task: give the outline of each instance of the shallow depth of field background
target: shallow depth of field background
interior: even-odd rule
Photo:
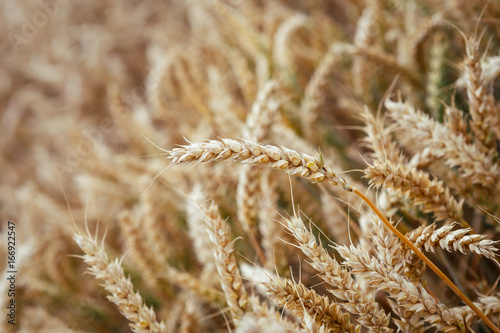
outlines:
[[[359,189],[369,190],[363,170],[378,157],[367,137],[363,112],[385,114],[385,98],[408,102],[439,123],[447,123],[446,105],[456,105],[459,125],[472,145],[479,140],[469,123],[471,102],[465,72],[466,38],[475,36],[479,44],[479,62],[483,69],[484,100],[491,97],[498,117],[498,89],[500,25],[500,2],[360,0],[350,2],[327,0],[259,0],[27,1],[4,0],[0,2],[0,152],[0,269],[6,268],[7,220],[16,221],[18,274],[16,283],[17,329],[23,332],[126,332],[130,324],[107,298],[108,294],[78,256],[83,254],[73,239],[74,232],[96,232],[111,260],[123,257],[122,266],[147,305],[153,307],[158,320],[164,320],[168,332],[217,332],[226,331],[257,332],[233,322],[212,261],[210,242],[204,231],[200,207],[213,200],[230,229],[238,265],[260,266],[298,282],[333,300],[325,284],[281,224],[297,208],[316,224],[311,228],[334,258],[341,259],[328,245],[363,242],[375,257],[377,249],[370,241],[367,211],[358,199],[340,190],[258,167],[242,176],[241,164],[230,162],[165,167],[170,164],[157,146],[168,149],[187,143],[220,138],[238,139],[253,136],[247,120],[259,93],[271,78],[278,85],[271,98],[277,104],[274,118],[259,140],[265,144],[281,145],[313,156],[317,151],[340,172]],[[463,198],[462,217],[479,233],[494,241],[500,239],[499,223],[485,212],[500,216],[497,183],[488,187],[474,177],[462,178],[462,169],[445,164],[447,154],[438,158],[415,141],[405,142],[405,129],[386,118],[388,132],[409,164],[413,157],[417,168],[444,182],[459,203]],[[476,254],[463,255],[440,250],[429,256],[475,300],[479,295],[493,295],[496,309],[491,316],[499,323],[498,264]],[[398,191],[371,188],[370,193],[405,233],[436,220],[435,215]],[[449,308],[462,306],[458,298],[430,271],[420,280]],[[262,265],[247,228],[239,220],[248,217],[268,263]],[[0,309],[9,301],[4,275],[0,275]],[[492,171],[499,166],[497,148],[485,150]],[[380,291],[375,299],[390,313],[392,299]],[[1,310],[1,331],[12,331]],[[202,285],[217,293],[216,298],[204,297]],[[300,329],[300,319],[288,313],[286,317]],[[486,326],[474,323],[475,332],[487,332]],[[498,138],[491,134],[489,148],[497,146]],[[245,287],[251,294],[255,288],[246,277]],[[238,194],[242,180],[250,184]],[[437,331],[426,324],[422,331]],[[452,221],[442,218],[438,227]],[[261,302],[274,303],[261,295]]]

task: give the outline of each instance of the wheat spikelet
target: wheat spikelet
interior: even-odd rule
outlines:
[[[415,204],[422,206],[422,211],[427,213],[432,212],[437,220],[456,221],[463,221],[462,216],[462,209],[463,201],[459,202],[450,194],[450,190],[443,185],[442,181],[432,180],[428,174],[415,168],[405,165],[395,165],[390,162],[376,162],[365,170],[365,177],[369,179],[371,183],[378,187],[382,187],[394,190],[409,197]]]
[[[279,87],[276,81],[269,81],[259,93],[257,99],[253,105],[250,114],[248,115],[244,132],[244,138],[253,141],[262,141],[267,135],[275,114],[280,104],[275,95]],[[247,232],[252,232],[258,216],[259,178],[260,170],[256,169],[251,166],[243,166],[240,170],[236,197],[238,218]]]
[[[327,327],[324,325],[318,325],[315,321],[313,317],[306,313],[302,322],[303,330],[304,332],[311,333],[325,333],[329,331]]]
[[[157,257],[152,253],[151,249],[144,245],[147,244],[142,236],[140,229],[133,220],[130,212],[123,212],[118,218],[118,220],[122,229],[124,236],[125,245],[130,254],[130,256],[139,269],[144,273],[144,277],[148,285],[152,287],[158,288],[158,277],[156,272],[155,274],[155,269],[162,268],[162,266],[157,259]]]
[[[400,254],[399,254],[401,242],[399,240],[394,234],[389,231],[377,217],[373,215],[369,215],[369,219],[372,226],[371,231],[369,235],[373,241],[374,253],[379,261],[383,264],[389,267],[397,267],[400,263]]]
[[[490,56],[488,57],[482,57],[481,60],[482,80],[483,84],[487,85],[497,78],[500,73],[500,56]]]
[[[498,249],[494,246],[500,242],[486,239],[487,235],[469,234],[472,230],[471,228],[452,230],[455,224],[451,224],[437,229],[435,224],[432,224],[424,229],[415,241],[416,246],[425,250],[426,251],[435,252],[438,246],[439,247],[449,252],[454,251],[458,251],[465,254],[465,250],[476,253],[490,259],[494,260]],[[413,239],[416,235],[410,235]]]
[[[269,276],[269,280],[262,284],[265,286],[267,293],[278,305],[283,306],[290,311],[296,316],[303,320],[306,313],[319,325],[324,325],[328,332],[355,332],[354,327],[350,324],[349,315],[342,312],[339,305],[330,301],[327,296],[320,296],[313,290],[308,288],[301,283],[296,283],[288,279],[273,276]]]
[[[470,228],[458,229],[453,232],[454,223],[442,227],[438,229],[436,224],[432,224],[428,226],[422,226],[408,234],[408,237],[421,251],[434,252],[439,248],[443,249],[449,252],[454,251],[458,251],[462,253],[473,252],[495,261],[498,249],[494,246],[499,242],[486,239],[486,235],[472,234],[468,234],[473,230]],[[413,279],[418,279],[423,275],[425,267],[421,261],[402,243],[402,251],[403,263],[402,268],[405,275]]]
[[[369,93],[370,85],[369,81],[365,78],[370,75],[370,68],[364,56],[359,55],[353,58],[352,72],[354,91],[365,103],[370,104],[372,103],[372,94]],[[372,45],[374,42],[376,30],[375,29],[375,19],[374,8],[368,7],[364,9],[357,23],[356,32],[354,38],[354,45],[358,48],[363,48]]]
[[[263,303],[256,297],[250,297],[249,302],[252,311],[247,311],[242,318],[240,322],[237,323],[236,332],[245,333],[282,333],[299,331],[299,327],[297,323],[290,320],[285,317],[282,317],[274,308],[270,307],[265,303]]]
[[[415,286],[405,277],[398,274],[388,267],[383,265],[376,259],[372,257],[362,248],[353,246],[339,246],[337,249],[344,259],[346,265],[352,268],[352,273],[360,275],[369,280],[372,286],[380,290],[386,291],[396,300],[398,305],[404,307],[406,312],[412,312],[411,319],[411,324],[418,328],[422,325],[421,321],[425,321],[437,327],[446,332],[465,332],[465,326],[463,322],[454,311],[447,309],[436,301],[425,289],[420,286]]]
[[[410,37],[408,42],[409,46],[410,60],[412,64],[417,64],[420,69],[424,68],[423,63],[424,56],[423,55],[423,46],[427,39],[431,37],[433,32],[443,24],[443,18],[441,13],[436,13],[426,22],[416,29]]]
[[[288,71],[294,71],[294,52],[292,52],[293,42],[293,37],[302,29],[306,29],[309,23],[307,16],[300,13],[291,16],[284,21],[277,29],[274,35],[273,52],[273,59],[274,63]]]
[[[284,146],[294,150],[300,151],[306,153],[311,153],[316,150],[313,146],[298,135],[289,127],[281,123],[277,123],[272,129],[271,137],[272,141],[279,142]],[[338,161],[340,158],[340,154],[330,150],[327,156],[324,156],[325,163],[333,169],[336,170],[340,170],[341,166]],[[363,191],[366,191],[366,185],[348,174],[341,176],[345,179],[347,183]],[[343,191],[336,191],[336,194],[340,196],[347,194]]]
[[[493,82],[497,78],[500,73],[500,56],[488,56],[487,57],[485,53],[483,56],[477,58],[476,61],[479,61],[479,64],[481,72],[481,76],[480,78],[483,85],[487,86]],[[467,84],[468,76],[465,70],[461,72],[461,76],[457,79],[455,83],[457,87],[463,89],[467,88]]]
[[[328,253],[321,245],[317,243],[315,238],[309,230],[305,226],[300,217],[296,216],[291,219],[286,220],[287,229],[294,237],[303,253],[311,260],[310,265],[316,270],[321,273],[321,279],[338,289],[330,290],[335,297],[348,302],[340,304],[349,312],[361,316],[358,320],[361,324],[377,332],[391,332],[392,330],[387,327],[389,323],[390,319],[378,305],[374,300],[373,295],[364,291],[361,286],[356,283],[348,271],[335,260]]]
[[[346,188],[347,184],[341,176],[323,163],[321,156],[315,157],[302,153],[302,154],[284,147],[280,148],[272,145],[263,145],[247,140],[238,141],[230,139],[221,139],[221,141],[213,140],[203,143],[195,143],[177,148],[167,152],[173,164],[180,164],[194,161],[205,162],[216,160],[225,160],[230,159],[250,164],[254,164],[261,165],[288,172],[293,175],[309,179],[312,183],[327,182]]]
[[[498,322],[500,319],[500,292],[490,296],[480,295],[477,300],[474,304],[490,318],[495,322]],[[472,325],[476,321],[478,320],[477,315],[468,307],[466,306],[456,307],[455,310],[460,316],[464,317],[468,325]]]
[[[444,123],[447,128],[454,134],[458,136],[463,136],[466,143],[470,143],[473,141],[471,135],[468,131],[467,123],[464,118],[464,114],[453,104],[445,107],[445,118]]]
[[[426,79],[426,88],[427,94],[425,102],[427,107],[428,107],[435,118],[437,118],[440,105],[441,83],[443,79],[444,71],[445,54],[447,49],[449,46],[446,42],[443,34],[436,34],[432,40],[432,44],[429,53],[430,53],[429,66]]]
[[[166,332],[166,327],[164,322],[157,322],[155,313],[152,308],[149,308],[145,305],[141,296],[138,292],[134,292],[133,286],[129,278],[125,277],[124,271],[118,259],[110,262],[107,254],[94,238],[80,234],[75,234],[74,238],[76,242],[85,254],[83,257],[84,261],[90,266],[89,270],[96,278],[101,280],[105,289],[110,293],[109,300],[117,305],[120,311],[130,322],[131,329],[135,332]]]
[[[390,161],[397,164],[402,158],[402,154],[401,150],[393,140],[391,134],[394,130],[393,126],[385,127],[380,116],[375,117],[366,105],[365,105],[360,113],[360,116],[365,124],[363,130],[366,134],[366,136],[363,140],[367,145],[369,149],[373,152],[372,158],[381,162]]]
[[[472,119],[470,125],[475,137],[484,149],[483,152],[488,153],[496,149],[496,142],[490,130],[492,125],[498,125],[498,110],[495,104],[495,98],[487,89],[483,82],[483,75],[480,61],[479,50],[479,41],[474,38],[469,38],[466,42],[465,74],[466,80],[467,94],[469,105],[469,111]]]
[[[475,145],[466,143],[464,137],[453,133],[447,129],[444,125],[437,123],[408,103],[396,102],[388,100],[384,103],[390,114],[391,118],[396,122],[401,129],[405,128],[405,135],[404,139],[406,143],[411,142],[420,147],[427,146],[432,147],[433,156],[436,158],[444,157],[444,163],[450,167],[458,167],[462,177],[474,184],[478,184],[488,188],[494,188],[498,187],[499,170],[498,166]]]
[[[210,239],[213,245],[213,253],[222,288],[224,292],[233,317],[233,321],[239,321],[247,309],[248,295],[243,284],[242,279],[237,266],[234,252],[233,243],[230,238],[229,230],[225,222],[221,219],[216,205],[213,202],[208,209],[204,210],[206,227]]]
[[[213,254],[209,251],[205,250],[211,247],[211,242],[205,230],[205,217],[203,211],[200,207],[205,208],[206,198],[203,187],[200,183],[194,185],[186,203],[186,213],[187,217],[188,233],[191,239],[195,253],[199,263],[203,265],[203,277],[210,278],[216,273],[216,266],[213,260]]]
[[[318,110],[324,100],[324,90],[328,83],[329,76],[332,72],[337,64],[341,55],[346,51],[346,45],[338,43],[333,43],[321,60],[305,89],[300,108],[301,117],[303,122],[302,127],[305,133],[305,138],[310,138],[313,133],[312,131],[313,125],[318,116]]]
[[[266,268],[271,268],[274,266],[279,270],[287,266],[287,251],[280,239],[284,238],[284,232],[279,223],[276,221],[279,197],[278,193],[276,193],[276,184],[270,174],[270,170],[263,170],[260,179],[260,198],[259,221],[259,230],[262,238],[261,242],[266,256]]]

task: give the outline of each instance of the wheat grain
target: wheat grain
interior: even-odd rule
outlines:
[[[426,251],[435,252],[438,246],[443,249],[449,252],[453,251],[459,251],[465,254],[467,250],[486,257],[493,260],[495,257],[498,250],[495,246],[500,241],[494,241],[486,239],[486,235],[473,234],[469,234],[472,230],[471,228],[459,229],[453,231],[454,224],[449,225],[436,229],[436,225],[432,224],[423,230],[421,235],[415,240],[415,245],[422,248]]]

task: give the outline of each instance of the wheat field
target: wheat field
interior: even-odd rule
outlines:
[[[236,332],[240,333],[319,332],[500,332],[499,244],[500,240],[500,7],[499,1],[375,0],[218,0],[72,1],[62,0],[24,1],[4,0],[1,4],[0,121],[0,275],[1,332]]]

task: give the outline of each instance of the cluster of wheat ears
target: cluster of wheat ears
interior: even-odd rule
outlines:
[[[495,89],[500,71],[500,3],[479,1],[314,0],[96,1],[54,2],[6,1],[0,8],[3,18],[0,27],[6,38],[0,45],[5,57],[0,67],[0,164],[1,168],[0,217],[17,223],[17,328],[1,320],[2,331],[43,332],[226,332],[500,332],[499,250],[500,224],[500,97]],[[6,268],[7,228],[1,228],[0,264]],[[1,309],[9,302],[3,277],[0,286]],[[52,11],[44,25],[37,20],[47,7]],[[22,35],[35,23],[37,28],[27,36]]]

